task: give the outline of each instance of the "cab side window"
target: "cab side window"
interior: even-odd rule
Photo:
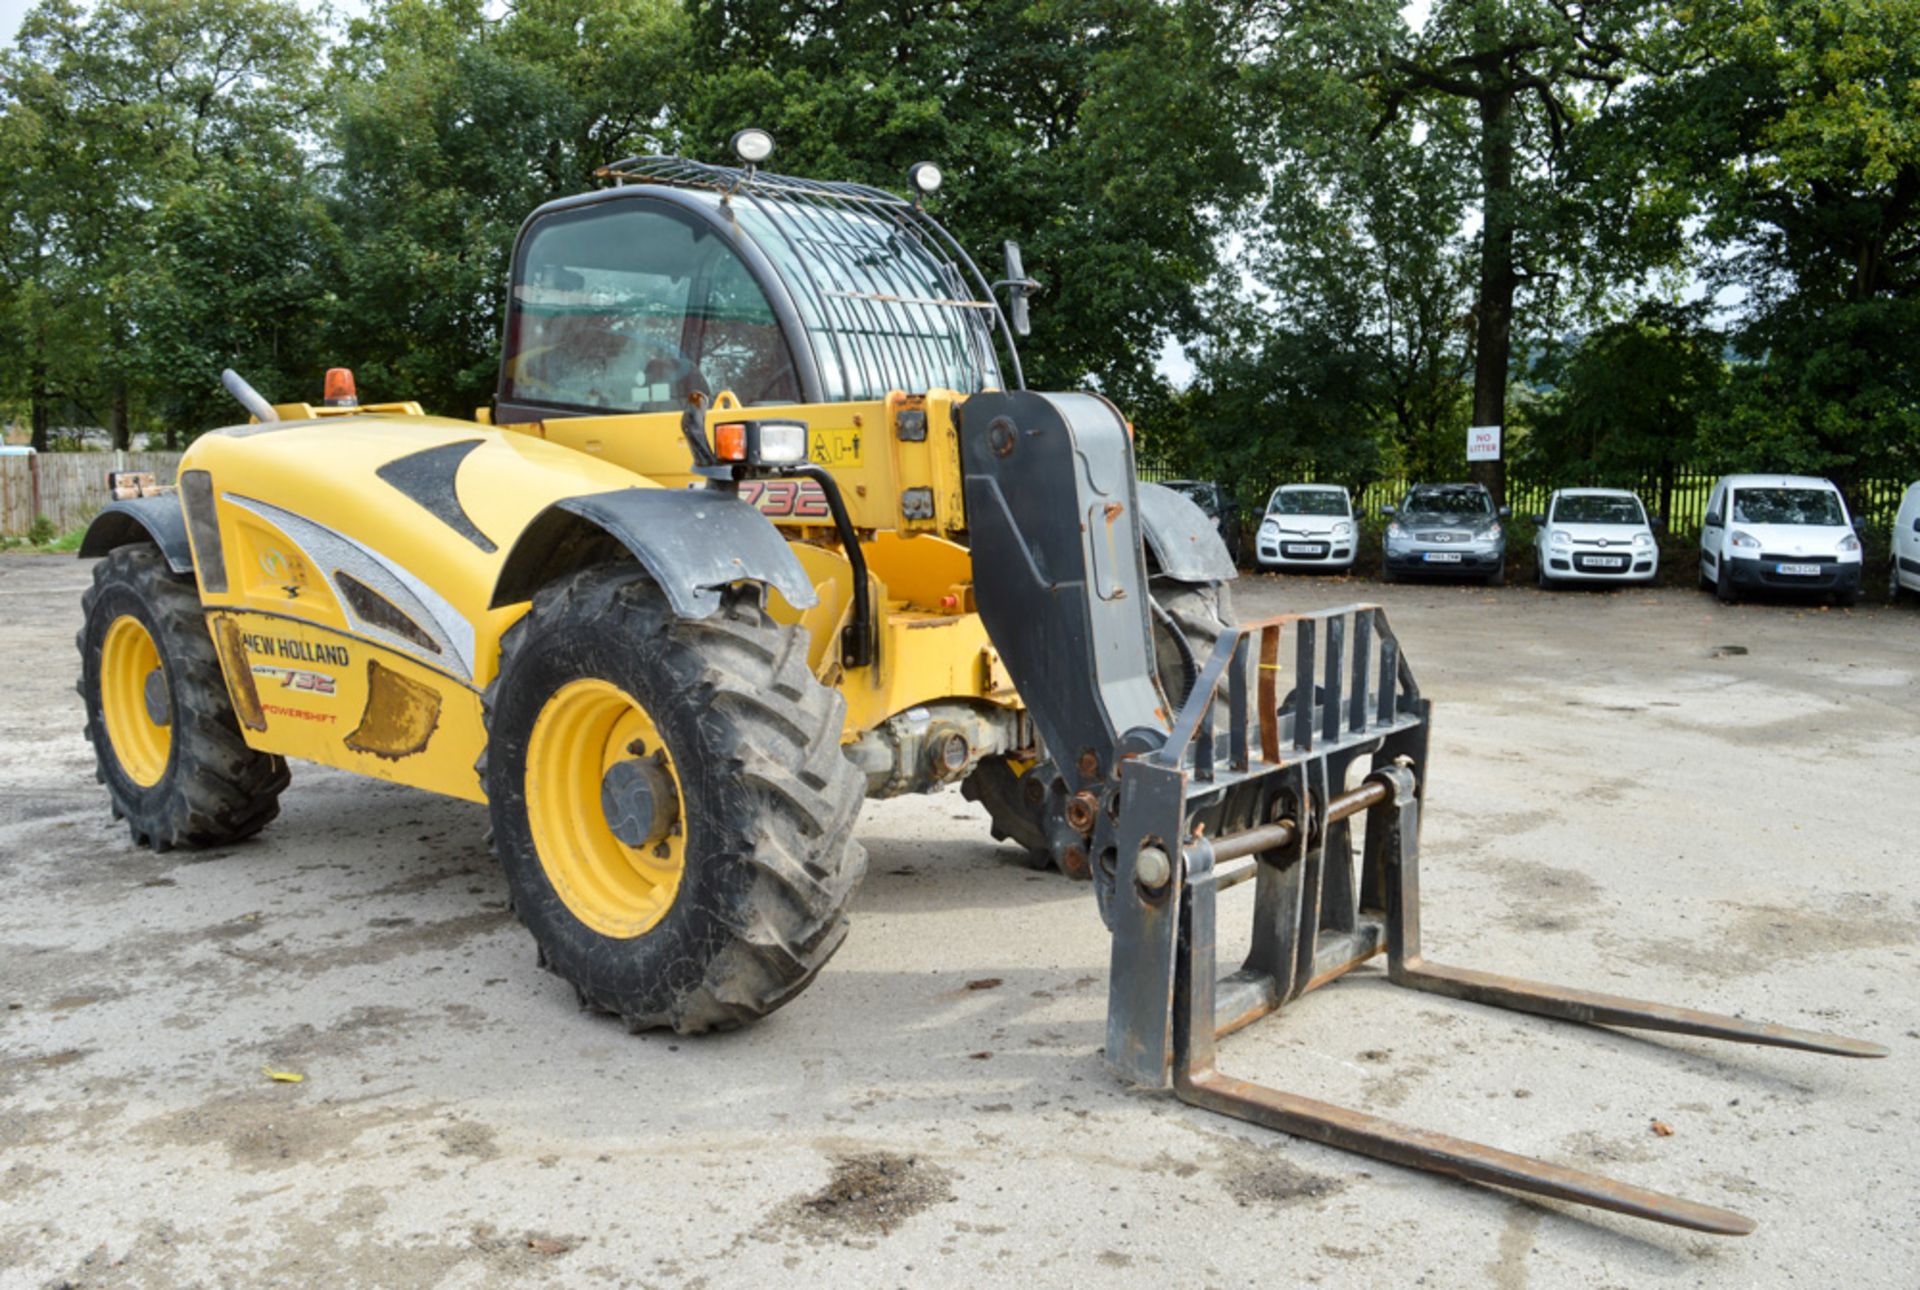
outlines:
[[[1710,498],[1704,522],[1706,526],[1720,526],[1724,521],[1722,509],[1723,497],[1723,490],[1717,488]]]
[[[701,219],[662,204],[624,201],[598,203],[545,216],[523,239],[514,264],[500,400],[585,412],[651,412],[679,410],[690,396],[731,389],[745,402],[798,401],[800,388],[790,352],[768,299],[739,258]]]

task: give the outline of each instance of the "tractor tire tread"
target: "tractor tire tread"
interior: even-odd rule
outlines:
[[[720,609],[706,619],[677,619],[652,581],[630,563],[592,567],[539,591],[531,611],[503,635],[499,674],[482,696],[490,728],[517,665],[545,623],[550,636],[569,622],[647,642],[655,657],[688,677],[679,700],[703,713],[701,729],[724,753],[732,818],[714,822],[725,834],[724,857],[744,864],[750,874],[741,899],[710,910],[717,939],[696,981],[655,998],[645,990],[622,990],[591,974],[570,974],[563,956],[542,945],[542,965],[571,982],[587,1009],[617,1015],[632,1032],[669,1028],[683,1035],[737,1029],[773,1011],[805,989],[846,938],[848,905],[865,874],[867,856],[852,832],[864,799],[865,780],[840,750],[845,698],[817,682],[807,664],[807,635],[799,627],[779,625],[766,615],[755,589],[728,590]],[[485,752],[476,767],[485,782],[491,769]],[[496,815],[495,852],[505,829]]]
[[[220,660],[192,577],[173,574],[157,547],[146,542],[120,546],[96,563],[82,602],[83,624],[75,639],[82,658],[82,674],[76,686],[88,713],[84,731],[95,752],[97,781],[107,785],[114,818],[126,820],[133,843],[161,853],[180,846],[206,847],[230,844],[255,835],[279,814],[279,795],[291,782],[286,759],[252,749],[246,743],[233,710]],[[129,591],[146,612],[167,672],[172,715],[172,755],[160,782],[143,792],[119,773],[97,697],[90,693],[90,675],[97,675],[94,615],[102,600],[117,590]]]

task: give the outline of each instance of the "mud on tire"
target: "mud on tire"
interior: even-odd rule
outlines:
[[[490,744],[478,767],[490,801],[493,845],[506,873],[516,913],[536,939],[541,964],[573,985],[583,1007],[619,1015],[633,1031],[667,1026],[683,1034],[735,1028],[767,1014],[800,993],[847,935],[846,907],[865,873],[865,852],[851,834],[865,792],[862,778],[840,750],[845,700],[818,683],[808,667],[805,631],[771,621],[752,590],[729,591],[719,611],[704,620],[678,619],[657,587],[633,564],[593,567],[541,590],[528,614],[503,637],[500,675],[484,694]],[[625,937],[604,934],[578,918],[554,885],[541,859],[527,805],[528,751],[536,723],[549,699],[571,683],[592,679],[607,681],[628,695],[653,723],[677,774],[685,839],[681,874],[670,904],[645,931]]]
[[[172,573],[157,547],[143,543],[118,547],[94,566],[93,583],[82,599],[83,624],[75,640],[83,662],[77,689],[86,710],[85,734],[96,751],[96,779],[107,788],[115,818],[126,819],[133,842],[161,853],[177,846],[211,846],[235,842],[255,834],[278,814],[278,797],[290,781],[285,759],[248,748],[242,735],[193,581]],[[102,704],[102,650],[111,627],[126,617],[142,626],[157,651],[168,735],[164,764],[153,784],[139,783],[115,749]]]

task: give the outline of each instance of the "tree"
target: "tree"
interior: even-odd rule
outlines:
[[[338,157],[332,212],[343,237],[339,275],[325,343],[337,361],[357,366],[363,388],[384,397],[413,398],[450,413],[485,403],[495,389],[509,255],[518,227],[536,205],[593,188],[593,170],[629,154],[664,148],[689,59],[683,15],[667,0],[619,0],[585,11],[557,0],[528,0],[492,21],[479,0],[393,0],[352,25],[331,83],[336,112],[328,135]]]
[[[1533,433],[1528,437],[1529,465],[1545,479],[1567,482],[1635,484],[1646,478],[1657,481],[1661,517],[1670,517],[1673,484],[1678,468],[1697,459],[1701,426],[1724,388],[1723,337],[1703,324],[1704,305],[1678,306],[1646,303],[1627,319],[1593,329],[1571,347],[1549,351],[1534,373],[1549,388],[1542,407],[1535,411]]]
[[[106,0],[86,12],[70,0],[47,0],[24,18],[17,47],[0,57],[5,125],[0,137],[12,213],[0,259],[9,307],[20,318],[23,343],[15,362],[33,409],[36,442],[44,443],[53,404],[62,399],[111,426],[116,444],[128,444],[134,387],[144,381],[211,391],[224,364],[248,357],[278,321],[239,313],[237,351],[212,355],[198,342],[207,317],[234,318],[246,288],[229,270],[244,257],[255,230],[228,222],[226,241],[201,253],[230,272],[208,275],[191,309],[152,309],[153,287],[179,252],[167,220],[193,193],[241,185],[271,204],[288,197],[297,204],[304,159],[295,139],[311,107],[318,33],[292,0]]]
[[[1638,89],[1631,104],[1643,131],[1663,138],[1662,173],[1668,188],[1689,193],[1705,239],[1720,250],[1704,271],[1710,285],[1745,297],[1736,343],[1750,361],[1736,368],[1726,407],[1705,427],[1705,445],[1724,461],[1831,472],[1844,481],[1866,473],[1920,474],[1920,4],[1912,0],[1753,0],[1705,4],[1677,12],[1662,36],[1660,75]]]
[[[781,0],[692,0],[696,46],[713,52],[680,120],[679,139],[695,155],[724,159],[725,138],[747,124],[771,129],[780,144],[776,165],[798,173],[845,177],[899,190],[912,162],[938,160],[948,175],[933,209],[975,255],[1012,238],[1023,243],[1027,271],[1046,285],[1023,356],[1029,384],[1062,389],[1095,384],[1127,406],[1166,407],[1157,360],[1167,341],[1204,330],[1199,294],[1218,266],[1223,211],[1254,184],[1254,165],[1241,146],[1241,95],[1226,44],[1231,14],[1196,0],[1068,0],[1036,6],[1025,0],[965,0],[934,6],[877,0],[818,5]]]
[[[1298,78],[1304,69],[1327,65],[1368,90],[1377,109],[1376,135],[1410,117],[1427,128],[1429,138],[1451,134],[1471,148],[1470,169],[1479,218],[1477,279],[1472,312],[1473,423],[1503,425],[1508,421],[1507,390],[1513,353],[1516,299],[1524,289],[1548,286],[1564,227],[1560,205],[1564,176],[1559,168],[1569,140],[1589,113],[1593,95],[1621,84],[1629,69],[1629,52],[1644,5],[1633,2],[1600,6],[1545,0],[1437,0],[1421,31],[1410,30],[1393,0],[1356,4],[1308,0],[1263,11],[1258,27],[1266,57]],[[1503,497],[1504,462],[1474,463],[1472,475]]]

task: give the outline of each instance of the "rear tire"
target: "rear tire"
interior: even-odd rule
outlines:
[[[233,843],[256,834],[278,814],[278,797],[290,780],[283,758],[253,750],[244,741],[194,582],[171,572],[157,547],[142,543],[117,547],[93,567],[93,584],[82,600],[83,625],[76,639],[83,666],[77,688],[86,710],[85,732],[96,753],[96,779],[106,786],[115,818],[126,819],[133,843],[161,853],[181,845],[201,847]]]
[[[987,808],[995,839],[1010,841],[1023,849],[1027,866],[1037,870],[1060,867],[1052,845],[1055,836],[1069,836],[1082,845],[1085,840],[1054,826],[1066,799],[1051,761],[1044,760],[1023,775],[1009,758],[984,759],[962,784],[963,796]],[[1156,669],[1173,713],[1177,713],[1190,691],[1189,666],[1197,678],[1220,637],[1234,620],[1229,583],[1184,583],[1160,578],[1149,586],[1154,605],[1151,620]],[[1224,720],[1228,705],[1223,691],[1213,706],[1216,720]],[[1090,875],[1075,871],[1075,878]]]
[[[807,665],[807,634],[769,619],[755,592],[735,589],[709,619],[679,619],[655,584],[631,564],[594,567],[541,590],[530,612],[503,637],[500,675],[484,696],[490,741],[479,767],[488,792],[494,842],[519,917],[536,939],[542,964],[572,984],[583,1007],[620,1015],[632,1032],[666,1026],[684,1034],[737,1028],[779,1008],[807,986],[845,939],[847,906],[865,873],[866,857],[852,830],[864,797],[864,780],[840,750],[845,700],[818,683]],[[671,822],[638,839],[635,818],[607,806],[617,768],[662,764],[673,778],[653,793],[672,803]],[[599,784],[551,771],[571,765],[605,774]],[[595,716],[607,696],[632,706],[626,716]],[[576,719],[568,705],[583,693],[589,706]],[[563,756],[569,738],[579,749],[577,762]]]

